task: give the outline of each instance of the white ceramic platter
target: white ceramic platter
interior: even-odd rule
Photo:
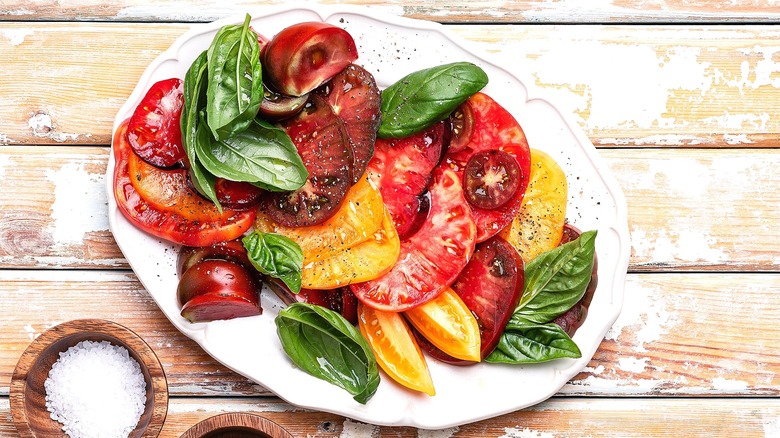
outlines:
[[[490,61],[487,54],[479,53],[439,24],[376,14],[369,9],[313,6],[302,7],[249,9],[253,28],[269,38],[285,27],[303,21],[325,21],[347,29],[355,39],[360,55],[358,63],[373,73],[381,89],[388,86],[409,72],[449,62],[470,61],[484,68],[491,83],[483,90],[504,106],[519,120],[532,147],[550,153],[568,174],[569,189],[568,221],[583,230],[598,229],[599,284],[586,321],[574,337],[583,354],[582,358],[560,360],[529,366],[482,364],[469,367],[456,367],[428,360],[437,393],[434,397],[406,391],[384,376],[376,395],[364,406],[354,401],[346,391],[299,371],[284,354],[276,334],[274,318],[283,304],[266,290],[261,298],[264,312],[261,316],[193,325],[180,316],[175,292],[178,280],[175,267],[177,247],[140,231],[126,220],[116,206],[112,187],[114,160],[110,159],[107,174],[110,226],[116,240],[132,268],[170,322],[222,364],[259,383],[294,405],[338,414],[377,425],[412,426],[427,429],[446,428],[500,415],[538,403],[555,394],[564,384],[586,366],[620,311],[629,254],[626,205],[622,192],[588,139],[547,101],[529,96],[517,73]],[[114,130],[129,116],[153,82],[172,77],[183,78],[192,61],[209,45],[217,30],[223,25],[243,22],[243,15],[193,27],[148,67],[128,100],[116,116]]]

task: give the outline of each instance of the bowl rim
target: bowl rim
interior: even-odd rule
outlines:
[[[251,429],[255,431],[261,432],[273,438],[293,438],[292,434],[279,424],[267,418],[255,413],[247,412],[229,412],[215,415],[204,419],[192,426],[179,437],[182,438],[201,438],[224,427],[242,427]]]
[[[28,376],[31,370],[38,360],[41,353],[58,341],[69,337],[87,333],[94,333],[118,339],[141,359],[148,372],[153,393],[152,402],[152,414],[148,424],[142,433],[142,437],[158,437],[167,416],[169,394],[166,377],[159,358],[149,345],[136,333],[123,325],[107,320],[92,318],[86,318],[63,322],[48,329],[33,340],[21,355],[13,372],[10,386],[9,401],[13,422],[21,437],[32,437],[37,436],[29,424],[25,401],[27,392]]]

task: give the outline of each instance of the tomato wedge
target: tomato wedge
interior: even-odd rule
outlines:
[[[414,337],[404,319],[399,313],[383,311],[358,303],[358,322],[359,328],[375,355],[378,364],[393,380],[410,389],[425,393],[431,396],[435,395],[434,385],[424,356]]]
[[[474,250],[476,235],[476,229],[470,208],[465,200],[460,180],[453,171],[440,169],[434,174],[430,189],[431,208],[425,222],[415,234],[402,242],[398,260],[388,273],[374,280],[350,286],[358,299],[367,305],[381,310],[402,311],[422,304],[436,297],[456,278],[468,261]]]
[[[408,310],[402,313],[418,332],[434,345],[448,355],[463,360],[477,362],[481,361],[480,348],[481,343],[479,327],[475,317],[457,293],[448,287],[436,298],[421,305]]]
[[[478,230],[477,242],[482,242],[493,236],[509,225],[519,210],[527,187],[530,173],[530,150],[523,130],[511,114],[491,98],[483,93],[476,93],[462,105],[467,107],[458,110],[462,117],[472,117],[473,121],[460,123],[470,126],[469,130],[462,129],[457,133],[458,151],[450,151],[445,155],[441,166],[456,171],[463,182],[464,169],[475,154],[494,149],[507,153],[515,157],[520,168],[520,181],[512,198],[498,208],[486,209],[472,205]],[[467,140],[463,137],[470,135]]]
[[[558,246],[562,237],[566,218],[567,192],[567,180],[564,172],[551,156],[541,151],[532,149],[530,179],[520,210],[513,220],[510,226],[501,231],[500,235],[517,249],[526,264],[537,256]]]
[[[369,163],[367,171],[372,181],[379,189],[392,217],[399,235],[404,239],[415,230],[415,219],[421,207],[420,197],[425,191],[431,179],[432,170],[440,163],[446,129],[443,121],[417,134],[399,139],[377,139],[373,157]]]
[[[391,220],[390,216],[386,213],[380,229],[375,232],[371,238],[327,258],[311,261],[304,259],[302,278],[302,287],[312,289],[333,289],[355,283],[369,281],[381,276],[391,269],[399,256],[400,248],[400,241]]]
[[[129,164],[134,154],[126,139],[127,122],[118,128],[113,140],[113,147],[116,163],[114,173],[114,195],[119,209],[131,223],[145,232],[172,242],[188,246],[207,246],[223,241],[231,240],[240,236],[251,227],[255,217],[254,211],[239,212],[228,210],[219,213],[215,206],[202,199],[186,185],[184,170],[179,170],[181,176],[168,180],[153,173],[144,173],[149,178],[143,178],[149,185],[146,195],[166,194],[162,200],[154,198],[144,198],[132,183],[138,177],[129,173]],[[161,186],[154,185],[168,181],[171,185]],[[155,201],[151,204],[147,199]],[[157,169],[160,172],[170,172]],[[169,205],[161,208],[160,205]]]
[[[381,228],[385,217],[385,208],[379,191],[372,186],[365,176],[349,189],[342,205],[334,215],[322,224],[305,227],[288,227],[277,223],[263,213],[258,214],[255,226],[260,231],[282,234],[299,244],[303,252],[305,262],[311,262],[324,259],[335,255],[346,249],[369,239]]]
[[[172,167],[186,158],[182,143],[180,121],[183,103],[183,80],[176,78],[161,80],[152,85],[134,111],[128,122],[127,137],[131,147],[143,160],[157,167]]]

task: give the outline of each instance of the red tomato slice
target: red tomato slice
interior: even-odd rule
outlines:
[[[139,104],[130,118],[127,133],[128,140],[135,153],[148,163],[158,167],[170,167],[175,165],[186,157],[182,143],[180,121],[183,102],[183,81],[177,78],[171,78],[154,83]]]
[[[396,263],[388,273],[371,281],[351,285],[352,290],[360,301],[376,309],[394,311],[402,311],[424,303],[434,298],[452,283],[467,263],[475,249],[476,229],[471,211],[464,197],[461,183],[456,174],[449,170],[437,170],[434,174],[430,187],[431,206],[427,219],[416,233],[401,243],[400,254]]]
[[[376,139],[374,155],[368,165],[368,173],[373,183],[377,186],[392,217],[400,238],[406,238],[414,229],[415,218],[420,210],[421,202],[419,197],[424,193],[431,179],[431,172],[438,164],[441,158],[445,134],[445,122],[440,122],[417,134],[402,139]]]
[[[171,210],[158,208],[143,198],[135,188],[131,181],[128,162],[133,152],[126,138],[127,123],[123,123],[118,129],[113,140],[113,147],[116,164],[114,172],[114,194],[118,207],[125,217],[138,228],[150,234],[178,244],[189,246],[207,246],[223,241],[232,240],[240,236],[251,227],[256,216],[254,210],[241,212],[225,210],[220,214],[214,215],[215,206],[206,202],[189,204],[188,218]],[[169,187],[173,190],[191,191],[183,181],[180,186]],[[153,178],[153,180],[162,180],[162,178]]]
[[[512,199],[495,209],[485,209],[472,206],[478,229],[477,241],[482,242],[495,235],[508,225],[520,209],[530,176],[530,150],[523,130],[512,115],[491,98],[483,93],[476,93],[463,104],[470,108],[459,111],[465,117],[473,117],[470,126],[470,137],[467,144],[461,147],[462,143],[466,141],[463,137],[469,133],[466,129],[458,134],[460,149],[456,152],[450,151],[445,155],[441,166],[456,171],[463,182],[463,174],[467,164],[472,157],[479,152],[495,149],[514,155],[520,167],[520,182]]]

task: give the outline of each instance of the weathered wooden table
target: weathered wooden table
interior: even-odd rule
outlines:
[[[175,437],[203,418],[225,411],[256,411],[281,424],[297,436],[495,436],[518,437],[627,436],[780,436],[780,230],[780,24],[780,0],[720,0],[458,1],[365,1],[379,12],[440,21],[479,46],[523,68],[545,95],[581,125],[620,182],[628,201],[632,250],[623,311],[588,367],[548,401],[531,408],[473,424],[435,432],[373,426],[334,415],[295,408],[270,395],[265,389],[222,367],[171,326],[129,269],[107,228],[105,176],[113,118],[148,64],[194,22],[208,21],[262,4],[248,0],[229,7],[216,0],[165,0],[149,4],[135,0],[98,1],[0,0],[0,300],[0,436],[15,436],[9,412],[8,387],[18,357],[36,335],[61,322],[84,317],[109,318],[138,332],[157,352],[165,368],[172,397],[162,436]]]

